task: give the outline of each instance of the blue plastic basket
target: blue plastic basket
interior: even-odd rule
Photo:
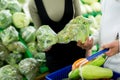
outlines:
[[[61,80],[65,78],[68,78],[68,74],[71,70],[72,67],[70,66],[72,65],[68,66],[64,68],[61,69],[49,74],[46,76],[46,80]],[[110,79],[115,80],[117,80],[119,78],[120,80],[120,74],[119,74],[115,72],[113,72],[113,77]]]
[[[46,80],[62,80],[64,78],[68,78],[68,74],[71,70],[71,66],[71,65],[64,68],[61,69],[49,74],[46,76]]]

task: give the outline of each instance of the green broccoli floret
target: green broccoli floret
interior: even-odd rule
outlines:
[[[21,60],[19,64],[18,65],[20,71],[27,79],[28,80],[34,80],[35,78],[38,74],[39,70],[39,66],[37,60],[33,58],[26,58],[22,60]]]
[[[12,65],[17,64],[22,60],[22,54],[18,53],[10,53],[5,60],[8,64]]]
[[[5,9],[7,6],[7,0],[0,0],[0,11]]]
[[[57,35],[48,25],[42,25],[44,26],[40,26],[38,30],[36,31],[36,35],[37,41],[38,45],[37,43],[38,49],[40,49],[42,51],[44,51],[53,45],[57,43],[58,40]]]
[[[20,40],[19,39],[18,33],[16,29],[12,26],[9,27],[5,29],[1,32],[0,31],[0,36],[3,44],[7,46],[9,43],[16,41]]]
[[[23,28],[28,26],[30,22],[30,20],[25,13],[21,12],[15,12],[12,17],[13,21],[13,25],[14,24],[16,28]]]
[[[0,80],[23,80],[23,78],[19,71],[16,67],[10,65],[6,65],[0,68]]]
[[[29,42],[35,41],[35,35],[36,29],[32,26],[27,26],[29,27],[22,28],[20,31],[21,35],[24,40],[24,41],[28,43]]]
[[[19,52],[20,54],[20,52],[23,53],[25,52],[26,47],[22,42],[18,41],[15,41],[10,43],[5,47],[7,47],[9,51]]]
[[[11,14],[14,14],[16,12],[21,12],[22,11],[22,7],[21,6],[17,0],[11,0],[13,1],[8,1],[7,8],[6,9],[10,10]]]
[[[12,22],[12,15],[9,10],[2,10],[2,11],[0,11],[0,29],[5,29],[5,28],[9,27]],[[0,8],[2,8],[0,7]],[[5,4],[6,5],[6,4]],[[0,6],[1,6],[1,5]]]
[[[84,43],[86,39],[89,35],[89,31],[91,31],[89,29],[91,25],[92,21],[89,19],[82,16],[80,16],[76,17],[76,18],[71,20],[65,27],[65,28],[58,33],[58,40],[59,38],[58,43],[69,43],[71,41],[76,41],[81,40],[82,42],[83,43]]]

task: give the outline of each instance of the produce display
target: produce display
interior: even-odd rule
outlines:
[[[90,28],[90,35],[93,34],[99,30],[101,17],[102,13],[101,12],[101,7],[100,0],[80,0],[81,5],[80,3],[81,9],[81,14],[85,17],[90,18],[88,19],[92,20],[92,24]]]
[[[43,25],[39,28],[37,29],[35,28],[29,13],[28,7],[28,1],[30,0],[0,0],[0,80],[33,80],[42,73],[41,68],[41,66],[46,65],[45,50],[48,49],[53,45],[57,43],[66,44],[70,42],[71,41],[76,41],[80,40],[84,43],[86,39],[88,36],[93,34],[98,31],[100,26],[101,12],[101,8],[100,4],[98,0],[80,0],[81,2],[81,7],[82,15],[77,17],[73,19],[67,24],[66,24],[64,29],[62,30],[57,34],[47,25]],[[101,67],[104,63],[105,59],[104,56],[100,56],[94,60],[84,65],[80,66],[76,66],[77,63],[83,59],[81,59],[77,60],[72,66],[72,70],[71,71],[68,75],[69,79],[73,79],[74,80],[82,78],[87,79],[95,79],[106,78],[110,78],[114,75],[111,69]],[[95,51],[99,49],[95,46],[91,49]],[[46,70],[48,70],[47,66],[46,68],[45,66]],[[94,73],[90,73],[93,71],[94,69]]]
[[[18,69],[22,75],[23,80],[25,78],[28,80],[33,80],[33,78],[37,77],[38,71],[40,75],[40,70],[42,65],[45,65],[46,61],[45,57],[45,53],[44,51],[49,48],[53,45],[57,43],[67,43],[74,40],[74,41],[78,41],[80,39],[84,42],[87,36],[88,38],[89,34],[89,28],[92,23],[89,19],[82,16],[77,17],[69,22],[65,27],[66,28],[62,30],[57,34],[47,25],[40,26],[40,28],[36,30],[29,16],[27,16],[25,9],[25,5],[20,3],[16,0],[10,0],[5,4],[8,4],[4,9],[0,10],[0,47],[2,47],[0,50],[0,54],[1,68],[7,65],[17,66]],[[36,71],[31,73],[28,75],[25,74],[19,69],[21,66],[22,61],[26,60],[28,58],[33,58],[40,65],[36,66],[38,65],[34,65],[40,69],[36,69]],[[24,65],[22,65],[26,68],[24,69],[29,70],[33,71],[34,70],[30,67],[34,64],[30,62],[32,61],[30,60],[29,60],[25,62],[28,62],[23,64],[26,64]],[[65,37],[63,37],[64,31],[66,32]],[[69,34],[70,35],[69,38],[66,39],[66,38]],[[31,77],[29,77],[33,75],[35,76]],[[78,36],[73,36],[76,35]],[[29,63],[29,65],[27,64],[28,63]],[[46,68],[48,71],[47,67]],[[27,67],[24,66],[26,66],[27,65]],[[12,5],[14,6],[11,6]],[[73,34],[74,33],[76,34]]]
[[[82,15],[85,15],[83,16],[88,17],[90,15],[96,16],[97,14],[101,14],[101,5],[99,1],[100,0],[80,0],[81,4],[81,9]]]
[[[43,72],[44,73],[45,71],[40,71],[42,67],[46,68],[46,71],[48,70],[48,69],[45,64],[46,64],[45,53],[43,51],[36,47],[37,42],[36,39],[36,30],[33,24],[28,16],[24,11],[23,7],[24,3],[22,4],[16,0],[0,0],[0,80],[33,80]],[[28,73],[25,73],[25,71],[28,71]]]

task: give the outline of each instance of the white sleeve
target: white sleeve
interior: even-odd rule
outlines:
[[[118,48],[120,53],[120,34],[119,32],[119,37],[118,38],[119,42],[117,43],[119,43]]]
[[[98,44],[99,40],[99,31],[96,32],[92,35],[89,37],[94,39],[92,40],[94,41],[93,44],[94,45]]]
[[[101,2],[101,7],[102,15],[105,11],[106,0],[105,2],[105,0],[101,0],[100,4]]]

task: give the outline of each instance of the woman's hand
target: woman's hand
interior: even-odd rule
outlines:
[[[112,56],[118,53],[119,51],[119,42],[120,41],[116,40],[112,42],[111,43],[105,44],[101,47],[101,49],[108,48],[109,48],[109,52],[108,50],[105,54],[108,56]]]
[[[77,46],[81,47],[83,49],[90,50],[92,48],[93,44],[93,38],[89,39],[91,38],[87,38],[85,42],[86,43],[82,43],[80,40],[77,42]]]

